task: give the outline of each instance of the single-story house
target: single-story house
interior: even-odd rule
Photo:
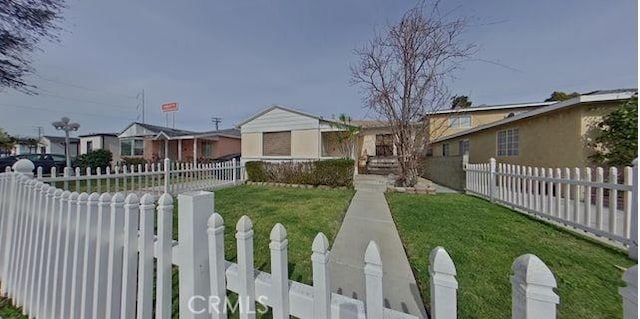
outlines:
[[[120,159],[120,144],[117,133],[92,133],[90,134],[80,135],[80,154],[82,155],[92,151],[100,149],[109,150],[112,154],[112,161],[117,163]]]
[[[211,160],[240,154],[241,144],[240,132],[236,129],[229,129],[213,131],[197,132],[134,122],[125,128],[118,136],[120,143],[120,157],[140,157],[154,162],[167,157],[173,161],[186,162],[193,162]]]
[[[39,139],[35,137],[17,137],[9,153],[9,155],[35,154],[40,152]]]
[[[582,167],[591,165],[589,158],[593,151],[589,146],[597,130],[596,125],[603,117],[619,107],[630,98],[637,95],[637,89],[620,89],[616,90],[594,91],[565,101],[559,102],[527,112],[508,117],[501,120],[479,126],[437,139],[432,142],[432,156],[437,157],[458,156],[468,152],[469,163],[486,163],[493,157],[502,163],[547,167]]]
[[[242,141],[241,162],[256,161],[304,161],[348,157],[352,157],[349,147],[340,142],[339,134],[344,131],[343,124],[333,120],[328,120],[318,116],[282,106],[272,106],[261,111],[237,125],[240,130]]]
[[[66,146],[65,137],[61,136],[49,136],[45,135],[40,138],[38,148],[39,146],[39,153],[55,154],[66,155]],[[79,152],[79,144],[80,140],[77,138],[71,137],[69,139],[69,151],[72,158],[78,156]]]

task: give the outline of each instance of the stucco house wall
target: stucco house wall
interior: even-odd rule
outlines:
[[[469,163],[487,163],[491,157],[495,157],[499,162],[504,163],[545,167],[584,167],[592,164],[588,158],[591,153],[588,147],[587,133],[594,124],[601,120],[603,116],[620,107],[621,102],[615,100],[614,102],[592,103],[582,104],[537,116],[490,128],[459,137],[432,144],[434,157],[442,156],[442,150],[443,144],[449,144],[451,157],[461,155],[459,151],[459,141],[469,139]],[[512,128],[519,128],[519,150],[517,156],[497,156],[497,132]]]

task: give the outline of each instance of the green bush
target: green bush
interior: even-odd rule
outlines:
[[[112,158],[112,154],[109,150],[99,149],[98,150],[94,150],[87,153],[79,156],[76,160],[76,164],[84,170],[89,166],[94,173],[98,167],[103,169],[111,165]]]
[[[247,173],[249,180],[257,182],[265,182],[267,181],[267,177],[263,162],[255,161],[250,161],[252,162],[247,162],[245,165],[245,169]]]
[[[141,164],[142,165],[146,164],[147,162],[144,158],[140,157],[122,157],[121,161],[121,165],[131,166],[130,165],[136,166]]]
[[[291,184],[324,185],[333,187],[353,185],[354,161],[350,159],[333,159],[310,162],[302,162],[294,163],[290,162],[282,163],[250,162],[246,163],[245,167],[250,181],[261,182],[271,182]]]

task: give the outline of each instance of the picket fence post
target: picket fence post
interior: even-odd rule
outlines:
[[[496,186],[496,159],[491,157],[490,161],[490,165],[489,188],[489,194],[490,200],[493,204],[495,202]]]
[[[457,318],[457,293],[458,283],[455,277],[457,275],[454,263],[449,255],[443,247],[436,247],[431,251],[429,259],[430,262],[429,269],[431,285],[431,319],[453,319]]]
[[[5,239],[14,238],[13,229],[14,221],[16,217],[16,204],[18,200],[18,194],[17,190],[19,182],[19,175],[14,174],[11,178],[10,185],[11,183],[11,191],[9,199],[8,197],[9,203],[7,222],[5,223],[6,231]],[[11,246],[11,240],[6,240],[4,243],[3,253],[4,252],[2,272],[3,270],[2,279],[2,285],[0,288],[0,294],[4,296],[8,295],[7,284],[10,268],[9,264],[11,260],[10,256]],[[28,177],[33,177],[33,170],[35,166],[29,159],[21,159],[14,164],[12,168],[16,173],[24,175]]]
[[[626,287],[619,288],[619,293],[622,297],[623,301],[623,319],[632,319],[638,318],[638,274],[638,265],[636,265],[628,269],[627,269],[623,275],[623,279],[626,283]]]
[[[233,184],[236,185],[237,177],[236,163],[236,159],[234,157],[232,160],[232,172]]]
[[[632,198],[631,213],[630,228],[629,257],[634,260],[638,260],[638,194],[638,160],[637,158],[633,161],[632,176]]]
[[[559,302],[559,296],[552,290],[557,287],[555,278],[550,270],[537,256],[530,254],[526,254],[517,258],[514,262],[512,268],[513,272],[512,281],[512,319],[537,319],[539,318],[552,319],[556,318],[556,307]]]
[[[188,192],[178,195],[179,217],[178,225],[179,229],[178,259],[180,268],[179,275],[179,306],[181,319],[198,318],[206,318],[210,317],[206,310],[200,313],[191,310],[208,309],[207,300],[210,294],[209,283],[209,265],[208,254],[204,253],[208,251],[208,241],[207,230],[208,220],[214,209],[214,196],[212,192],[197,191],[195,192]],[[170,168],[166,164],[165,169]]]

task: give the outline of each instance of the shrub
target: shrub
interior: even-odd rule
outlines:
[[[263,182],[272,182],[292,184],[325,185],[334,187],[341,186],[353,186],[354,161],[350,159],[333,159],[310,162],[302,162],[294,163],[290,162],[284,163],[247,162],[245,166],[250,181]]]
[[[130,166],[131,165],[136,166],[140,164],[143,165],[147,163],[145,159],[141,157],[122,157],[121,162],[122,165]]]
[[[245,169],[247,174],[250,181],[261,182],[266,182],[267,180],[266,172],[264,167],[264,163],[263,162],[255,161],[250,161],[252,162],[247,162],[245,165]]]
[[[112,154],[109,150],[100,149],[94,150],[87,153],[79,156],[76,160],[76,164],[84,170],[89,166],[94,173],[97,168],[103,168],[107,167],[111,165],[112,158]]]

